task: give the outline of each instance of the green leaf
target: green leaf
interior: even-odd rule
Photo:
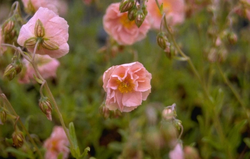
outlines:
[[[163,13],[163,2],[160,6],[160,11],[162,15]]]
[[[249,148],[250,148],[250,138],[244,138],[244,141]]]
[[[10,147],[8,147],[5,151],[12,153],[20,157],[29,158],[31,158],[28,154],[21,151],[17,149]]]
[[[80,150],[78,146],[77,139],[74,126],[73,122],[72,121],[69,125],[69,130],[70,140],[72,141],[73,145],[73,147],[70,147],[71,152],[73,156],[73,157],[78,158],[80,157]]]
[[[202,138],[202,141],[207,143],[210,144],[210,145],[218,150],[222,150],[222,145],[220,144],[218,144],[217,140],[214,140],[214,138],[213,138],[206,137]]]
[[[229,144],[230,142],[232,146],[237,147],[239,145],[240,139],[240,132],[247,122],[247,120],[244,120],[240,122],[234,125],[234,126],[230,131],[228,135]]]
[[[123,149],[123,147],[121,143],[119,142],[110,142],[112,143],[108,144],[108,148],[116,151],[121,152]]]

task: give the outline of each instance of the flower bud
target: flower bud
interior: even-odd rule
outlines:
[[[4,123],[5,123],[7,118],[7,114],[6,111],[2,110],[0,112],[0,125],[4,125]]]
[[[176,113],[175,110],[171,110],[173,109],[166,107],[168,108],[166,108],[162,111],[162,115],[163,119],[167,120],[171,120],[176,117]]]
[[[136,14],[135,22],[138,28],[141,26],[146,16],[145,15],[142,10],[139,10]]]
[[[52,40],[43,40],[42,45],[43,48],[50,50],[58,50],[59,48],[58,44],[55,42],[50,41]]]
[[[157,39],[158,46],[160,46],[163,50],[167,52],[169,50],[166,50],[168,46],[169,48],[170,44],[166,35],[164,32],[160,32],[159,34],[158,32]],[[170,48],[169,51],[170,53]]]
[[[12,135],[13,145],[14,147],[18,147],[17,148],[22,146],[24,142],[24,137],[21,131],[15,131]]]
[[[135,2],[134,0],[122,0],[122,2],[120,4],[119,9],[121,13],[128,11],[134,6]]]
[[[52,117],[51,113],[52,107],[50,102],[47,97],[41,97],[41,99],[39,101],[39,106],[43,113],[46,115],[47,119],[52,121]]]
[[[185,159],[199,159],[199,155],[196,149],[190,146],[186,146],[184,149],[184,155]]]
[[[9,64],[6,68],[4,72],[4,78],[5,76],[8,80],[12,80],[16,75],[17,74],[15,66],[12,62],[11,64]]]
[[[45,30],[41,21],[40,20],[39,18],[36,22],[34,29],[34,34],[35,32],[36,37],[43,37],[45,34]]]
[[[233,32],[230,32],[228,35],[228,39],[230,43],[231,44],[235,44],[236,43],[238,39],[237,35]]]
[[[148,13],[146,6],[147,5],[143,5],[142,9],[145,16],[146,17]]]
[[[128,11],[128,19],[131,21],[135,20],[136,16],[137,9],[138,8],[134,7],[132,9]]]
[[[14,21],[12,19],[8,19],[10,20],[7,20],[3,26],[3,33],[6,34],[10,33],[13,29],[15,25]]]
[[[24,46],[27,47],[35,47],[37,40],[37,38],[36,37],[32,37],[28,39],[24,42]]]
[[[21,71],[23,66],[21,61],[19,59],[15,61],[15,66],[16,74],[19,74]]]

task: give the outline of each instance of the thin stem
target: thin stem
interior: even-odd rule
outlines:
[[[61,113],[57,104],[51,91],[47,83],[48,82],[45,82],[44,87],[48,93],[50,99],[51,99],[54,106],[57,114],[58,114],[59,119],[65,132],[68,139],[70,143],[71,147],[74,147],[73,142],[71,141],[69,133],[67,128],[65,124]]]
[[[17,51],[21,54],[22,54],[23,57],[30,62],[31,62],[30,58],[25,54],[23,52],[20,47],[16,47],[16,46],[9,44],[3,43],[0,45],[10,47]]]
[[[247,110],[244,103],[241,98],[239,94],[232,85],[223,72],[219,64],[217,64],[218,69],[220,74],[222,77],[224,81],[230,89],[234,95],[237,100],[240,104],[244,110],[244,112],[246,112],[247,119],[249,120],[249,124],[250,122],[250,118],[246,110]]]
[[[37,48],[40,42],[40,40],[38,40],[35,45],[35,47],[33,51],[32,58],[32,62],[34,62],[35,58],[35,53],[36,55]]]
[[[18,117],[19,124],[20,124],[22,128],[26,133],[30,140],[33,145],[38,153],[40,159],[43,159],[42,153],[40,151],[32,137],[31,137],[29,133],[20,119],[14,108],[12,107],[11,103],[10,103],[5,95],[6,94],[1,93],[0,95],[5,101],[5,102],[7,105],[9,107],[16,117]]]

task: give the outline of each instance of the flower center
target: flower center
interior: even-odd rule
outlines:
[[[120,17],[120,21],[123,26],[127,28],[130,28],[135,25],[135,22],[134,21],[130,21],[127,16],[127,13],[125,13]]]
[[[118,81],[118,90],[122,93],[128,93],[132,91],[133,91],[134,87],[133,81],[130,79],[127,78],[123,81]]]

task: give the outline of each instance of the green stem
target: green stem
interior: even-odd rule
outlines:
[[[240,104],[242,107],[244,111],[245,113],[246,111],[246,116],[250,124],[250,118],[248,112],[247,114],[247,109],[244,103],[241,99],[240,95],[239,94],[236,90],[232,85],[223,72],[219,64],[217,62],[217,65],[219,72],[223,79],[223,80],[227,85],[230,89],[234,95],[236,99]]]
[[[167,24],[167,19],[166,21],[165,13],[162,15],[165,17],[164,20],[165,28],[166,28],[171,40],[173,43],[175,47],[179,53],[183,58],[187,59],[187,61],[195,75],[198,79],[202,87],[206,97],[211,105],[213,105],[213,112],[215,111],[214,108],[215,108],[213,100],[210,96],[208,91],[202,80],[200,75],[199,74],[192,61],[180,48],[176,42],[171,30],[170,29]],[[221,126],[218,114],[216,113],[215,112],[215,117],[213,118],[215,126],[217,127],[217,131],[223,144],[226,144],[226,138],[223,132],[222,126]],[[230,158],[232,158],[231,152],[226,149],[225,150],[226,153],[227,151],[229,159]],[[160,6],[158,0],[155,0],[157,5],[160,11]]]
[[[30,135],[29,133],[20,119],[21,118],[18,118],[19,123],[24,131],[25,131],[31,142],[35,148],[38,153],[40,159],[43,159],[42,153],[40,151],[33,139]],[[19,117],[14,108],[12,107],[11,103],[10,103],[5,95],[6,94],[1,93],[1,97],[5,100],[5,102],[7,105],[11,110],[13,114],[17,117]]]

